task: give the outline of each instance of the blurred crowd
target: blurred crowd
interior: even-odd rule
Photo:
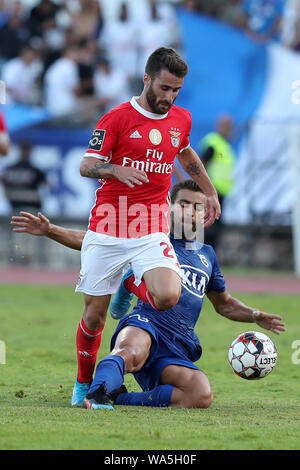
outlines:
[[[0,0],[0,79],[4,81],[6,86],[6,102],[45,107],[58,120],[67,119],[72,122],[93,121],[95,113],[103,112],[141,92],[144,67],[148,54],[161,45],[179,47],[178,29],[174,6],[167,2],[148,0],[140,2],[139,8],[133,8],[130,1],[119,2],[116,14],[108,18],[103,13],[103,0],[39,0],[32,6],[23,1]]]
[[[300,52],[300,0],[185,0],[183,3],[185,7],[191,11],[200,12],[228,23],[244,30],[255,40],[259,42],[265,43],[269,41],[276,41],[293,50]]]
[[[0,78],[6,84],[6,103],[15,103],[45,107],[57,119],[67,119],[69,123],[94,121],[94,115],[106,110],[140,92],[146,58],[156,48],[162,45],[180,48],[180,38],[175,9],[177,4],[193,12],[200,12],[243,29],[254,39],[261,42],[274,40],[282,42],[285,46],[300,52],[300,0],[165,0],[114,1],[118,6],[115,16],[103,15],[106,10],[105,0],[32,0],[28,1],[0,0]]]

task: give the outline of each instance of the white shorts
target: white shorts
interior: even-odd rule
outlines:
[[[84,238],[81,251],[81,268],[79,277],[75,291],[84,293],[93,296],[99,296],[116,293],[119,287],[125,268],[131,267],[135,276],[135,285],[139,285],[145,272],[158,267],[167,267],[177,272],[181,278],[181,271],[176,254],[168,236],[163,233],[157,233],[138,238],[123,238],[113,237],[98,233],[88,230]]]

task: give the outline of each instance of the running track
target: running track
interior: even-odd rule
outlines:
[[[75,286],[79,272],[71,271],[59,271],[40,269],[32,269],[21,267],[9,268],[0,268],[0,284],[9,283],[39,285],[51,284],[52,285],[66,285]],[[300,294],[300,280],[293,277],[281,278],[276,277],[272,278],[260,278],[256,279],[253,277],[236,277],[230,276],[226,277],[227,289],[233,292],[265,293],[288,294]]]

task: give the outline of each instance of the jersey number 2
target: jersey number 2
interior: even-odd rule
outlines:
[[[169,253],[171,252],[169,251],[173,251],[173,247],[169,245],[169,244],[165,242],[161,242],[160,245],[161,246],[166,246],[163,252],[164,256],[170,258],[174,258],[174,255]]]

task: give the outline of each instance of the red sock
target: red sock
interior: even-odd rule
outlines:
[[[102,334],[103,327],[98,330],[94,331],[88,329],[84,322],[82,318],[78,326],[76,341],[77,351],[78,371],[77,378],[78,382],[83,383],[91,383],[93,379],[93,374],[97,358],[97,354],[101,344]]]
[[[134,284],[135,278],[134,274],[125,280],[124,283],[125,288],[130,292],[134,293],[136,296],[144,302],[150,304],[154,309],[158,310],[153,299],[146,286],[146,284],[144,280],[142,280],[138,287]]]

